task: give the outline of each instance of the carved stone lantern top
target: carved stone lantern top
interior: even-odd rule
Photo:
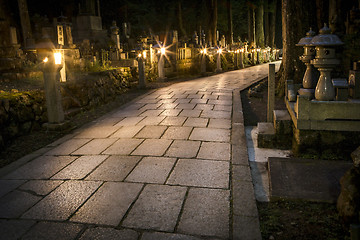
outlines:
[[[295,45],[298,46],[304,46],[309,44],[315,35],[315,32],[311,30],[313,29],[311,27],[310,30],[306,33],[306,37],[301,38],[299,42]]]
[[[330,28],[327,27],[327,24],[324,24],[324,27],[318,32],[320,33],[311,39],[310,45],[315,46],[337,46],[345,44],[339,39],[339,38],[337,35],[331,34],[331,32]]]

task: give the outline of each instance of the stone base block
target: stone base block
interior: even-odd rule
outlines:
[[[67,129],[71,127],[71,123],[68,121],[64,121],[66,122],[56,123],[45,123],[41,126],[44,128],[49,131],[59,131]]]
[[[292,134],[292,123],[291,118],[287,110],[275,110],[273,111],[274,117],[274,125],[277,136],[278,134],[283,135],[283,134],[290,135]]]
[[[265,122],[261,122],[257,124],[258,130],[258,147],[261,148],[274,148],[276,140],[275,129],[272,123]]]

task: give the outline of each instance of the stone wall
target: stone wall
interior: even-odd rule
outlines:
[[[13,139],[19,136],[27,134],[32,131],[41,129],[42,124],[47,123],[47,114],[44,94],[43,90],[37,90],[24,92],[20,92],[15,89],[10,92],[0,91],[0,150]],[[65,113],[70,112],[74,109],[89,109],[93,107],[110,101],[120,94],[128,90],[133,85],[138,83],[132,80],[131,74],[117,70],[112,70],[104,72],[92,73],[79,76],[65,83],[61,84],[62,99]]]

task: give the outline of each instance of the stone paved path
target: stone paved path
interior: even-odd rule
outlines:
[[[149,93],[84,127],[2,169],[0,183],[0,239],[139,239],[261,239],[258,216],[248,161],[240,95],[240,91],[254,82],[268,75],[268,65],[263,65],[175,84]]]

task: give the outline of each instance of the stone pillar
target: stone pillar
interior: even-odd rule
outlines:
[[[206,53],[202,53],[201,58],[201,74],[205,74],[206,72]]]
[[[217,66],[216,71],[217,73],[222,72],[221,63],[221,49],[219,49],[217,55],[217,59],[216,64]]]
[[[32,33],[31,28],[29,15],[28,11],[27,2],[26,0],[18,0],[19,12],[21,25],[23,38],[24,46],[25,47],[27,47],[27,41],[28,39],[32,39]]]
[[[242,49],[241,48],[240,53],[239,67],[240,69],[244,68],[243,60],[244,56],[244,49]]]
[[[158,64],[158,75],[159,73],[158,80],[160,80],[161,81],[165,79],[164,61],[164,57],[165,58],[160,52]]]
[[[275,64],[269,64],[268,83],[268,94],[267,113],[267,122],[273,122],[274,119],[273,114],[275,102]]]
[[[46,101],[47,110],[48,116],[48,120],[49,124],[59,124],[64,122],[64,113],[62,105],[60,87],[60,74],[59,72],[63,65],[55,65],[54,60],[53,54],[49,54],[48,61],[43,63],[44,65],[42,69],[44,77],[44,86]]]
[[[137,87],[141,88],[145,88],[146,86],[146,82],[145,69],[145,65],[144,61],[143,56],[139,57],[138,58],[138,64],[139,80],[139,86]]]

